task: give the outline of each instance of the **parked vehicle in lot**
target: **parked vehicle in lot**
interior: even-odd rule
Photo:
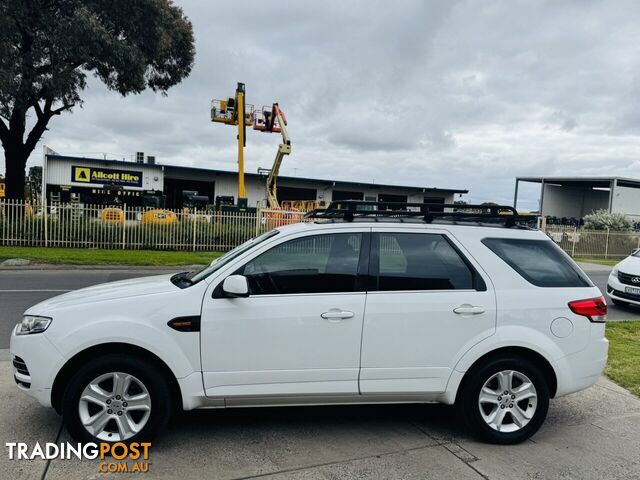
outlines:
[[[430,205],[342,202],[310,215],[315,221],[275,229],[228,252],[203,270],[108,283],[64,294],[31,307],[12,333],[11,346],[17,387],[60,412],[72,437],[82,441],[136,441],[159,433],[175,409],[292,405],[419,402],[455,404],[471,428],[487,441],[508,444],[522,441],[536,432],[545,419],[550,399],[587,388],[596,381],[606,363],[608,343],[604,336],[607,303],[579,267],[542,232],[518,225],[520,219],[510,207],[465,206],[475,213],[453,212],[453,205]]]
[[[615,265],[609,276],[607,284],[607,293],[613,303],[617,305],[640,305],[640,249],[634,249],[630,256]]]

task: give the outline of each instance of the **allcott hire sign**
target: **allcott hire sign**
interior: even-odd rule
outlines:
[[[126,187],[142,187],[142,172],[116,169],[90,167],[76,166],[72,166],[71,181],[77,183],[104,184],[121,186]]]

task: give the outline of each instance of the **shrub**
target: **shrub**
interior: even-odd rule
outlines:
[[[612,231],[630,231],[632,228],[631,223],[624,214],[618,213],[611,213],[608,211],[603,209],[595,211],[595,212],[584,217],[584,228],[588,230],[606,230],[608,229]]]

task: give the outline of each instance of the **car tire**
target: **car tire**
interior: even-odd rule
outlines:
[[[548,412],[550,394],[546,380],[538,368],[527,359],[516,357],[498,357],[490,360],[469,372],[463,383],[458,403],[458,407],[465,422],[477,437],[485,441],[497,444],[517,444],[529,438],[540,428]]]
[[[108,354],[92,360],[80,367],[79,371],[69,381],[63,397],[62,412],[64,422],[70,435],[79,442],[122,442],[126,444],[151,439],[165,427],[173,410],[173,400],[168,383],[159,370],[142,358],[126,355]]]

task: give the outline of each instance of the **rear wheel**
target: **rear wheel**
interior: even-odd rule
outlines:
[[[104,355],[84,365],[70,381],[65,392],[63,400],[63,418],[69,432],[74,439],[83,442],[122,442],[127,443],[149,439],[165,427],[170,415],[172,402],[169,386],[159,371],[142,359],[117,355]]]
[[[515,357],[503,357],[488,361],[486,364],[471,372],[464,384],[459,403],[464,419],[474,432],[483,439],[492,443],[513,444],[521,442],[529,438],[540,428],[547,414],[549,403],[549,391],[547,383],[538,368],[528,360]]]

